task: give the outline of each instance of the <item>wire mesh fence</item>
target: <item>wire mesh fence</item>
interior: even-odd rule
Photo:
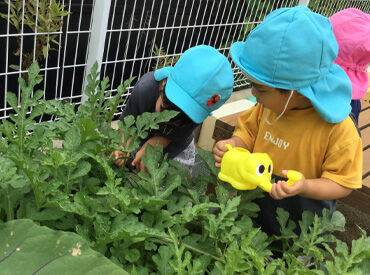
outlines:
[[[43,0],[0,0],[0,119],[7,118],[12,110],[6,102],[6,92],[11,91],[20,95],[20,90],[17,79],[24,76],[29,65],[35,60],[39,63],[44,80],[38,87],[46,92],[43,98],[61,100],[78,104],[84,99],[83,93],[86,76],[95,60],[100,64],[101,78],[110,77],[110,87],[107,93],[107,98],[115,94],[117,86],[127,79],[136,75],[132,85],[146,72],[163,66],[172,65],[187,48],[197,45],[204,44],[213,46],[228,57],[230,44],[236,41],[244,40],[250,31],[269,13],[278,8],[295,6],[299,4],[307,4],[314,11],[327,16],[345,8],[354,7],[370,13],[370,0],[322,0],[318,1],[278,0],[259,1],[255,0],[195,0],[191,1],[175,0],[170,1],[160,0]],[[242,89],[249,84],[238,69],[233,66],[235,81],[235,89]],[[123,96],[127,98],[130,94],[131,86],[129,92]],[[43,120],[50,119],[42,116]]]

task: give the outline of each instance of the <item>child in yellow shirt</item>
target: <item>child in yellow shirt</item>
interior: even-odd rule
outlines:
[[[225,144],[246,148],[252,152],[261,152],[269,154],[274,164],[273,174],[276,180],[270,193],[257,201],[261,209],[257,222],[266,233],[280,235],[280,227],[276,219],[276,208],[281,207],[288,211],[292,220],[297,221],[301,219],[302,212],[306,210],[321,214],[323,207],[335,211],[336,199],[349,195],[353,189],[361,187],[362,163],[362,143],[354,123],[349,116],[351,109],[351,84],[345,72],[333,62],[337,56],[338,46],[329,20],[325,17],[310,11],[307,7],[298,6],[291,8],[284,8],[273,11],[265,20],[250,33],[246,41],[234,43],[231,48],[232,59],[252,83],[252,93],[256,97],[258,104],[241,115],[232,138],[217,142],[213,149],[216,167],[220,167],[221,160],[227,149]],[[304,176],[291,187],[286,184],[286,170],[297,170]]]

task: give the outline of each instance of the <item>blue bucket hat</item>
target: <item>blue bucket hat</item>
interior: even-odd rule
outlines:
[[[182,110],[196,123],[201,123],[213,111],[222,106],[225,101],[229,98],[232,92],[234,81],[233,74],[230,63],[225,56],[218,52],[215,48],[205,45],[200,45],[191,48],[184,52],[174,67],[167,67],[154,71],[154,78],[158,81],[168,78],[165,88],[165,92],[168,99]]]
[[[349,114],[351,110],[350,104],[351,100],[351,83],[345,72],[337,65],[333,63],[338,53],[338,47],[329,19],[312,11],[304,6],[297,6],[292,8],[284,8],[278,9],[269,14],[262,23],[257,26],[249,35],[245,42],[236,42],[231,47],[231,57],[236,64],[251,81],[264,85],[282,89],[295,90],[309,99],[316,110],[325,121],[332,123],[342,122]]]

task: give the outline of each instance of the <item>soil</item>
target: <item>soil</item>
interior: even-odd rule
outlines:
[[[349,206],[338,200],[337,209],[345,216],[346,220],[345,231],[343,232],[335,232],[334,235],[339,239],[347,243],[350,248],[352,240],[358,239],[361,235],[359,231],[357,226],[361,227],[361,228],[367,232],[367,235],[369,235],[370,229],[370,215],[367,214],[359,210]]]

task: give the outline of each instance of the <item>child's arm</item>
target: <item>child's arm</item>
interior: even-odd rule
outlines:
[[[216,143],[213,149],[213,155],[215,159],[215,165],[218,169],[221,165],[221,161],[223,156],[227,151],[226,144],[229,144],[233,147],[241,147],[246,149],[252,151],[258,131],[259,127],[259,122],[263,114],[263,108],[261,104],[260,104],[247,110],[238,117],[238,122],[232,137],[230,139],[222,140]]]
[[[153,137],[147,140],[136,154],[136,155],[133,161],[132,162],[132,166],[135,166],[137,172],[143,171],[147,171],[146,170],[144,163],[142,161],[142,156],[145,155],[145,149],[148,144],[152,145],[153,146],[157,145],[158,143],[164,147],[162,148],[166,148],[169,144],[171,141],[170,139],[162,136],[153,136]]]
[[[248,149],[245,144],[241,138],[237,136],[234,136],[230,138],[225,140],[221,140],[216,143],[213,148],[213,150],[212,150],[215,161],[215,166],[219,168],[220,168],[221,164],[221,161],[223,156],[227,151],[228,150],[225,145],[228,144],[229,144],[233,147],[240,147]]]
[[[312,199],[321,200],[330,200],[337,199],[348,196],[352,191],[352,189],[343,186],[327,178],[307,179],[306,180],[302,174],[302,180],[295,182],[293,186],[288,186],[285,181],[279,181],[272,186],[272,190],[270,192],[270,196],[274,199],[278,200],[297,195],[308,198]],[[287,171],[285,169],[282,174],[286,175]]]

